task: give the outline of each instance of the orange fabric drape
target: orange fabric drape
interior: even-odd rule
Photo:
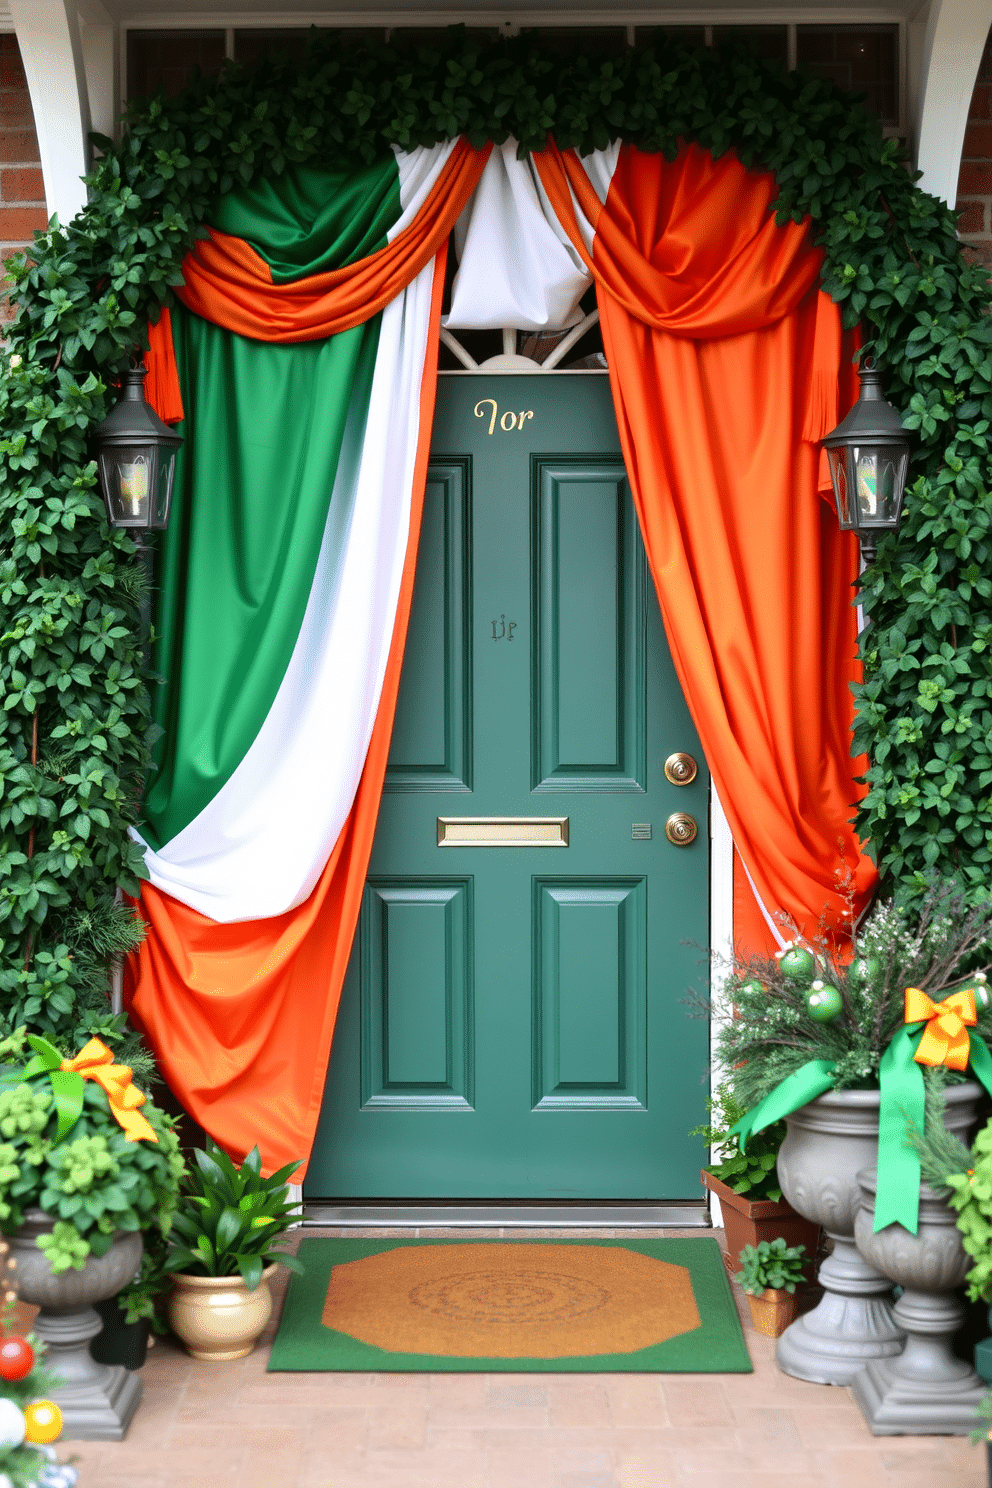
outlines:
[[[552,204],[595,277],[622,447],[675,665],[738,849],[768,912],[788,912],[807,934],[822,919],[839,929],[848,910],[837,877],[850,871],[857,911],[864,906],[877,878],[873,864],[861,853],[849,821],[866,761],[850,759],[851,683],[856,676],[856,612],[850,602],[858,568],[857,544],[818,495],[821,437],[853,399],[850,336],[843,353],[839,311],[817,288],[823,256],[810,243],[808,224],[776,225],[769,211],[777,191],[772,176],[748,171],[730,154],[717,161],[697,146],[683,147],[675,163],[623,146],[605,205],[600,202],[578,157],[551,144],[534,158]],[[594,230],[591,249],[577,218],[576,205]]]
[[[274,285],[269,266],[249,243],[208,227],[209,237],[196,243],[183,259],[184,284],[175,291],[185,306],[213,323],[255,340],[290,343],[322,339],[359,325],[381,311],[437,255],[480,178],[492,145],[476,150],[460,138],[416,220],[383,249],[342,269]],[[170,311],[166,307],[148,330],[146,397],[166,423],[180,422],[184,415],[172,336]]]
[[[385,247],[353,265],[283,284],[273,284],[269,266],[247,242],[210,229],[210,237],[197,243],[183,261],[184,286],[175,291],[183,304],[209,321],[252,339],[274,342],[298,342],[325,338],[365,322],[391,302],[440,251],[479,179],[492,146],[476,150],[464,139],[458,140],[429,197],[412,223]]]
[[[138,906],[147,926],[147,939],[129,962],[124,1000],[135,1027],[149,1035],[166,1080],[191,1115],[239,1162],[257,1139],[267,1173],[309,1155],[320,1111],[334,1026],[360,908],[385,773],[410,612],[433,417],[446,244],[443,240],[435,264],[431,321],[422,382],[420,432],[411,503],[410,533],[386,673],[366,761],[352,810],[318,884],[302,906],[265,920],[219,924],[145,883]]]
[[[144,356],[144,364],[147,370],[144,390],[148,402],[163,421],[170,424],[182,422],[185,417],[175,355],[170,309],[163,307],[156,322],[150,323],[148,329],[149,349]]]

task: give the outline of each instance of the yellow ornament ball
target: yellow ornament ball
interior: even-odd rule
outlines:
[[[54,1402],[46,1400],[39,1400],[28,1405],[25,1410],[26,1441],[36,1445],[44,1445],[55,1441],[62,1431],[63,1423],[62,1413]]]

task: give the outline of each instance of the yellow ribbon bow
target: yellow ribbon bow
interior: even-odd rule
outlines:
[[[132,1082],[132,1070],[128,1066],[114,1064],[112,1051],[97,1038],[92,1038],[74,1058],[61,1062],[61,1071],[77,1073],[83,1078],[96,1081],[105,1091],[112,1113],[131,1141],[148,1140],[157,1142],[158,1138],[151,1125],[138,1109],[146,1101],[146,1097]]]
[[[944,1065],[955,1070],[964,1071],[968,1068],[970,1056],[970,1041],[967,1028],[976,1024],[977,1017],[975,997],[972,989],[957,991],[940,1003],[934,1003],[926,993],[915,987],[907,987],[905,994],[905,1023],[925,1021],[926,1025],[914,1056],[915,1062],[932,1066]]]

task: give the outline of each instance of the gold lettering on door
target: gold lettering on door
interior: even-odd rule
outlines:
[[[515,429],[522,431],[526,421],[534,418],[533,410],[526,410],[515,412],[507,410],[499,419],[499,428],[504,432],[509,432]],[[490,398],[480,400],[475,406],[474,415],[478,418],[485,418],[487,406],[492,408],[489,420],[488,435],[492,436],[496,429],[499,412],[497,400]]]

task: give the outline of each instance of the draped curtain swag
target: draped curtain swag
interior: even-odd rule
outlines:
[[[304,170],[227,197],[184,265],[183,309],[150,329],[149,395],[164,418],[185,421],[173,522],[162,546],[158,718],[164,730],[142,831],[151,878],[139,901],[149,934],[130,968],[127,1002],[185,1107],[238,1159],[258,1140],[268,1170],[309,1154],[320,1109],[337,1006],[354,935],[384,776],[410,606],[429,446],[446,245],[454,225],[461,252],[449,324],[487,324],[486,283],[526,309],[529,325],[569,324],[589,279],[595,282],[622,446],[673,658],[745,872],[766,921],[780,908],[808,930],[847,913],[837,874],[849,871],[857,910],[866,904],[875,876],[848,823],[864,761],[850,760],[857,548],[822,501],[818,441],[853,401],[852,338],[842,336],[838,309],[817,289],[821,260],[805,225],[774,225],[774,180],[689,145],[673,163],[623,145],[581,159],[553,145],[522,163],[511,146],[477,152],[462,140],[393,157],[344,176]]]

